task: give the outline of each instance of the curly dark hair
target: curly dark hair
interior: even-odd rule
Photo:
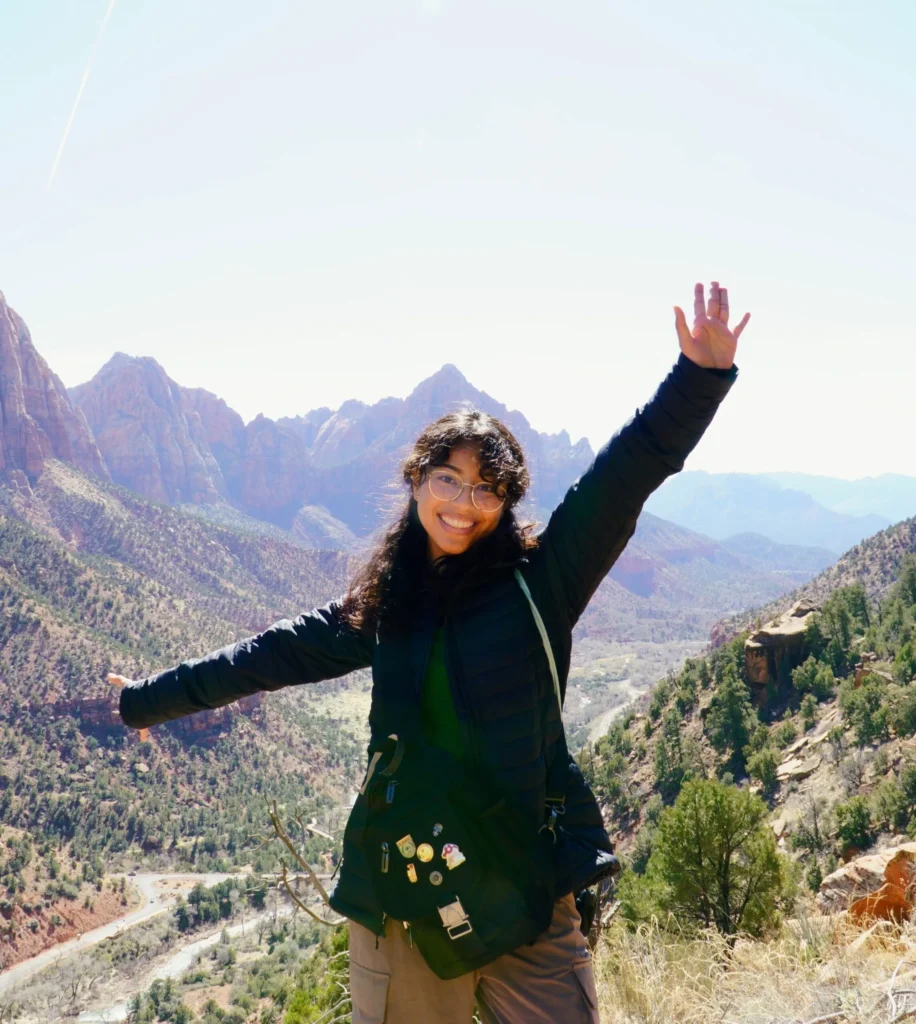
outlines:
[[[382,620],[392,624],[404,623],[422,596],[433,590],[443,594],[470,569],[515,560],[537,545],[532,522],[520,522],[514,510],[528,489],[530,479],[522,448],[512,433],[500,420],[474,408],[447,414],[426,427],[401,466],[401,481],[409,493],[407,505],[385,534],[368,561],[355,576],[341,606],[344,618],[355,628],[377,628]],[[431,468],[445,464],[454,448],[465,444],[476,449],[482,478],[503,488],[507,500],[497,527],[460,556],[442,556],[432,568],[427,557],[427,534],[419,519],[416,501],[412,494],[412,486],[423,482]]]

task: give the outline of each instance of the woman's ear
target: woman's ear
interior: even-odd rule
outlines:
[[[412,479],[411,492],[414,501],[418,501],[421,481],[419,475],[415,475]]]

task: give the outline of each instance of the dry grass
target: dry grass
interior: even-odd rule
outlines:
[[[613,1024],[813,1024],[880,1024],[916,1020],[916,925],[908,924],[896,929],[882,924],[865,933],[840,920],[804,916],[787,927],[779,937],[764,942],[740,941],[731,952],[721,936],[714,934],[691,938],[663,930],[656,924],[644,926],[634,933],[617,926],[604,935],[594,958],[603,1020]]]

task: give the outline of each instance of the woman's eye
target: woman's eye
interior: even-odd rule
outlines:
[[[442,472],[434,474],[436,479],[448,484],[457,482],[455,477],[448,473]]]

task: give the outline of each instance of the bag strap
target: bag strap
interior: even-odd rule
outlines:
[[[558,672],[552,648],[545,625],[524,578],[520,570],[516,568],[513,573],[529,604],[547,656],[553,681],[558,707],[562,713],[563,703],[560,686]]]
[[[546,790],[546,801],[549,811],[549,820],[541,829],[547,828],[556,840],[555,828],[557,816],[565,812],[565,800],[569,763],[569,755],[562,723],[563,703],[558,672],[552,647],[545,625],[527,584],[520,570],[516,568],[513,573],[530,606],[534,620],[540,634],[551,672],[557,704],[561,717],[561,732],[554,751],[554,755],[547,769]]]

